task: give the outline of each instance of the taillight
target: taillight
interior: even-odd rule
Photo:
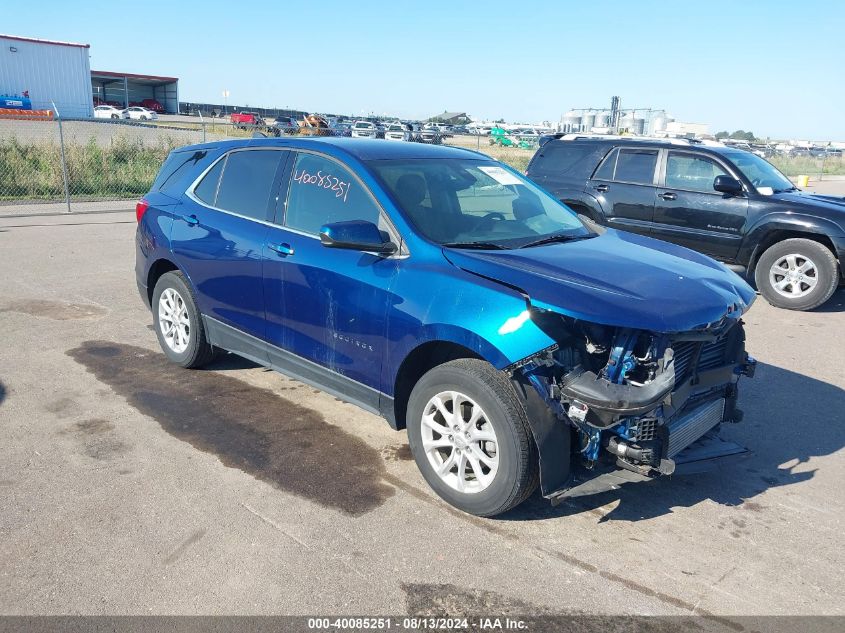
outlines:
[[[144,199],[142,199],[136,203],[136,218],[137,222],[140,222],[144,214],[149,207],[149,202]]]

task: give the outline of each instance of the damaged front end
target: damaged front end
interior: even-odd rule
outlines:
[[[553,501],[613,489],[625,482],[646,480],[662,475],[703,470],[716,459],[746,453],[746,449],[718,437],[721,423],[741,421],[742,413],[736,406],[738,377],[753,375],[756,362],[746,352],[744,331],[738,310],[714,324],[688,332],[661,333],[589,323],[548,311],[531,309],[531,320],[555,341],[554,345],[505,368],[525,400],[540,455],[542,493]]]

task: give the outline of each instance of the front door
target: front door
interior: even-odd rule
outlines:
[[[659,150],[651,148],[629,148],[621,147],[610,152],[597,170],[588,184],[587,192],[596,197],[602,206],[608,224],[612,227],[638,233],[649,234],[653,218],[655,199],[655,181]]]
[[[722,260],[732,260],[736,256],[741,240],[742,230],[747,218],[748,200],[746,196],[726,194],[713,190],[714,179],[720,175],[734,176],[722,165],[714,159],[698,154],[677,150],[668,150],[665,171],[658,188],[652,236],[691,248]]]
[[[180,208],[181,216],[174,221],[171,236],[171,246],[180,269],[189,271],[201,313],[253,336],[263,338],[265,334],[262,277],[262,251],[273,207],[271,195],[283,151],[260,149],[232,151],[217,161],[194,188],[188,192]]]
[[[364,252],[326,248],[319,240],[319,228],[326,223],[353,220],[367,220],[391,231],[379,206],[364,185],[343,165],[331,158],[311,152],[298,152],[289,169],[286,199],[277,212],[277,225],[270,229],[264,252],[264,271],[268,340],[276,349],[271,349],[271,361],[287,368],[300,376],[371,409],[379,408],[379,391],[385,390],[379,378],[385,349],[386,317],[389,305],[396,300],[390,292],[402,256],[387,258]]]

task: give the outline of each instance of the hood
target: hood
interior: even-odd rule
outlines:
[[[845,219],[845,197],[840,197],[828,195],[816,194],[800,191],[784,192],[774,194],[768,198],[773,200],[777,200],[791,205],[795,205],[816,210],[823,209],[837,216],[830,216],[841,224]]]
[[[459,249],[444,249],[444,255],[454,265],[467,271],[521,290],[528,298],[533,307],[549,310],[594,323],[659,332],[681,332],[704,328],[726,317],[737,318],[754,302],[754,290],[737,275],[718,262],[686,248],[638,235],[609,229],[595,238],[508,251],[483,251]]]

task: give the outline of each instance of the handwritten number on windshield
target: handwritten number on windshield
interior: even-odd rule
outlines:
[[[310,174],[304,170],[300,172],[294,172],[293,181],[302,184],[312,185],[335,192],[335,198],[342,198],[346,203],[350,185],[350,182],[345,182],[330,174],[323,174],[321,170],[314,174]]]

